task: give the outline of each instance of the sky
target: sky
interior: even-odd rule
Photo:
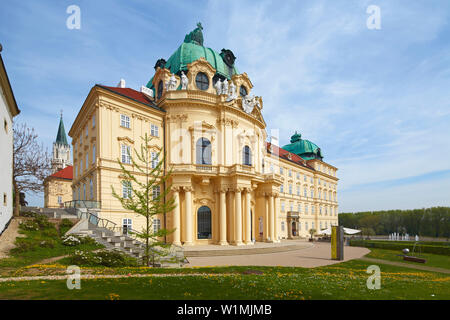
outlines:
[[[114,1],[12,1],[0,0],[0,42],[3,47],[2,55],[21,113],[15,120],[35,128],[40,138],[49,149],[56,137],[60,111],[63,110],[65,127],[68,132],[89,91],[96,84],[115,86],[123,77],[128,87],[139,90],[153,75],[155,62],[160,58],[168,59],[199,21],[203,24],[204,45],[218,51],[224,48],[231,49],[237,58],[235,64],[240,72],[246,72],[254,85],[252,93],[263,97],[263,113],[268,129],[280,129],[280,146],[288,143],[295,130],[321,147],[325,162],[337,167],[339,212],[346,212],[450,206],[450,25],[450,1],[420,0],[414,1],[388,0],[232,1],[150,1],[146,0]],[[70,5],[80,6],[81,29],[67,29],[66,21],[70,15],[66,11]],[[380,29],[369,29],[366,24],[371,15],[366,9],[375,4],[380,10]],[[43,194],[26,194],[30,205],[43,205]]]

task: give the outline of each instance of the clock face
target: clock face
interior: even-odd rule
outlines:
[[[233,66],[235,61],[235,57],[231,50],[223,49],[221,54],[225,63],[230,67],[232,67]]]
[[[231,66],[233,63],[233,59],[231,55],[231,53],[230,55],[229,53],[225,55],[225,59],[227,64]]]

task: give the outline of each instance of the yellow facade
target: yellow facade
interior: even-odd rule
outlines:
[[[48,177],[44,182],[44,208],[60,208],[64,206],[64,202],[72,201],[72,182],[71,180]]]
[[[169,242],[186,245],[213,244],[228,245],[251,245],[255,241],[277,242],[281,239],[297,236],[307,237],[309,229],[324,229],[338,223],[337,183],[336,168],[320,160],[304,161],[304,166],[278,156],[275,147],[266,146],[267,135],[265,122],[262,115],[263,104],[261,98],[257,97],[258,103],[249,114],[243,110],[242,96],[227,102],[227,94],[216,94],[212,83],[216,71],[205,59],[201,58],[188,65],[188,88],[169,91],[164,87],[161,97],[153,100],[157,107],[151,107],[132,98],[100,86],[93,87],[83,105],[69,133],[72,138],[74,174],[72,187],[74,199],[101,201],[100,216],[116,223],[118,227],[131,218],[132,229],[139,230],[143,225],[144,219],[122,208],[120,202],[112,196],[111,185],[118,193],[122,192],[122,177],[120,167],[117,161],[121,159],[123,146],[140,149],[143,135],[152,133],[152,125],[158,127],[158,135],[152,137],[151,148],[156,152],[161,150],[166,153],[165,169],[172,170],[171,183],[171,196],[175,198],[177,207],[165,217],[159,217],[161,226],[175,230],[168,238]],[[208,140],[210,147],[210,164],[199,163],[199,142]],[[156,89],[160,81],[167,82],[171,76],[169,69],[157,68],[152,81]],[[252,84],[246,73],[232,76],[232,80],[238,89],[243,84],[250,92]],[[195,80],[200,71],[209,77],[209,87],[205,90],[198,89]],[[244,164],[244,153],[250,149],[250,165]],[[210,221],[211,232],[203,232],[210,227],[203,224]],[[175,75],[178,88],[181,79]],[[124,164],[132,172],[132,164]],[[130,119],[123,126],[122,119]]]

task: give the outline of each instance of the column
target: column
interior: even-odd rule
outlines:
[[[269,236],[270,222],[270,218],[269,203],[269,199],[267,196],[267,194],[264,195],[265,206],[264,225],[263,237],[265,241],[267,241]]]
[[[192,221],[193,217],[192,210],[192,187],[184,187],[185,193],[185,199],[186,205],[185,203],[186,213],[185,211],[186,217],[185,215],[186,221],[186,240],[184,244],[186,246],[193,245],[193,230],[192,226],[193,222]]]
[[[175,206],[173,216],[174,221],[173,226],[175,230],[174,233],[173,240],[173,244],[177,245],[181,245],[180,236],[181,232],[180,225],[180,213],[179,192],[179,187],[178,189],[177,187],[173,189],[173,194],[174,202]]]
[[[273,242],[274,240],[274,198],[272,194],[270,194],[269,199],[269,233],[270,241]]]
[[[226,204],[226,190],[221,188],[220,193],[220,229],[220,240],[219,245],[228,245],[227,240],[227,225]]]
[[[274,232],[274,242],[279,242],[278,235],[278,230],[279,230],[277,225],[278,223],[278,218],[277,220],[278,215],[278,212],[279,208],[277,200],[278,196],[278,194],[275,194],[274,197],[273,215],[274,227],[273,226]]]
[[[242,225],[241,196],[241,189],[236,187],[235,192],[235,241],[235,245],[242,245]]]
[[[250,198],[251,194],[249,189],[246,189],[245,192],[245,243],[248,244],[252,244],[251,237],[251,217]]]

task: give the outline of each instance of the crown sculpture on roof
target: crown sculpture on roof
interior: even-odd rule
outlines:
[[[197,28],[185,36],[184,42],[187,43],[193,43],[198,45],[203,46],[203,36],[202,32],[203,28],[200,22],[197,23]]]

